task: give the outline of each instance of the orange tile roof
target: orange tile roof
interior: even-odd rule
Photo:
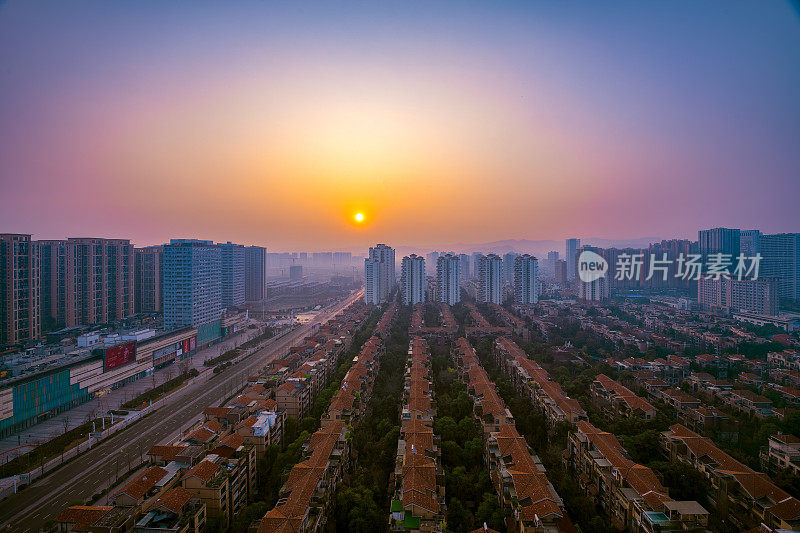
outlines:
[[[347,390],[340,389],[332,399],[328,411],[334,411],[343,412],[351,410],[355,401],[355,395]]]
[[[800,502],[795,498],[788,498],[774,505],[768,509],[769,513],[782,520],[789,522],[800,519]]]
[[[664,395],[674,399],[679,402],[684,403],[700,403],[700,400],[692,396],[680,389],[667,389],[660,392]]]
[[[609,377],[603,374],[599,374],[595,379],[605,390],[612,391],[617,397],[622,399],[632,410],[650,411],[655,410],[653,406],[643,398],[637,395],[626,387]]]
[[[153,445],[147,453],[147,455],[158,456],[167,461],[172,461],[189,446],[181,445]]]
[[[61,512],[55,520],[60,523],[73,524],[72,531],[88,531],[89,526],[93,524],[109,511],[113,507],[85,506],[71,506]]]
[[[231,407],[209,407],[203,410],[203,414],[218,417],[224,418],[229,414],[232,409]]]
[[[307,511],[312,497],[320,480],[324,475],[326,468],[326,464],[338,440],[345,429],[344,422],[337,421],[332,424],[315,432],[310,439],[308,447],[312,452],[308,459],[299,463],[292,468],[284,487],[290,493],[285,501],[268,512],[260,522],[259,533],[274,532],[289,532],[300,531],[300,526]]]
[[[220,441],[220,445],[228,447],[233,449],[237,449],[244,443],[245,439],[243,436],[234,433],[229,435],[228,435]]]
[[[167,470],[157,466],[152,466],[137,476],[130,482],[121,489],[114,494],[116,495],[124,494],[136,500],[140,499],[148,492],[163,478],[168,474]]]
[[[287,515],[281,507],[277,507],[270,510],[262,519],[259,524],[258,533],[300,533],[304,515],[294,516]]]
[[[183,508],[193,496],[191,492],[179,486],[170,489],[155,500],[154,507],[163,507],[178,515]]]
[[[587,421],[577,421],[577,427],[580,432],[587,436],[594,446],[612,465],[629,485],[638,492],[653,509],[658,508],[663,502],[672,501],[667,492],[651,469],[636,463],[626,457],[623,453],[624,449],[614,435],[600,430]]]
[[[204,427],[200,427],[187,435],[186,439],[193,439],[200,442],[205,443],[209,442],[215,435],[215,433]]]
[[[711,439],[699,435],[680,424],[674,424],[665,434],[668,439],[681,440],[698,460],[702,459],[705,464],[713,468],[722,475],[733,477],[750,496],[755,499],[766,497],[775,502],[780,502],[791,496],[775,485],[765,474],[756,472],[733,458],[716,446]]]
[[[205,483],[208,483],[220,467],[218,465],[206,459],[205,459],[196,465],[183,476],[182,481],[190,477],[196,477]]]

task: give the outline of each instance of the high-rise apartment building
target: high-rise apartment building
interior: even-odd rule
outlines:
[[[412,305],[425,302],[426,274],[425,260],[423,257],[413,254],[403,258],[401,265],[401,290],[404,305]]]
[[[556,283],[563,284],[568,283],[567,266],[567,262],[564,260],[556,260],[554,266],[554,274]]]
[[[747,257],[755,256],[759,252],[759,248],[761,233],[759,230],[740,230],[740,253]]]
[[[364,275],[365,279],[364,286],[364,299],[367,304],[379,305],[381,302],[381,263],[369,257],[364,259]]]
[[[800,233],[783,233],[783,234],[760,235],[758,252],[762,257],[759,277],[772,277],[777,279],[779,297],[796,301],[800,300]]]
[[[459,254],[459,258],[461,271],[461,277],[462,283],[470,279],[471,279],[470,256],[467,254]]]
[[[459,256],[448,254],[439,257],[437,263],[437,300],[450,305],[454,305],[461,301],[461,262]]]
[[[539,285],[538,284],[538,262],[537,258],[528,254],[524,254],[515,258],[514,271],[513,275],[515,300],[516,304],[525,305],[534,304],[538,302]]]
[[[559,259],[559,251],[550,251],[547,255],[547,267],[550,271],[555,272],[555,264]]]
[[[718,228],[698,231],[699,251],[703,258],[704,262],[707,261],[708,255],[717,253],[728,254],[735,260],[738,256],[740,252],[740,229]]]
[[[378,305],[386,300],[391,293],[396,283],[395,266],[395,250],[384,243],[378,245],[369,249],[369,255],[365,260],[365,303]]]
[[[426,262],[426,263],[433,266],[433,265],[437,265],[438,259],[440,255],[438,251],[434,251],[429,253],[425,256]]]
[[[590,282],[585,282],[581,280],[578,280],[578,298],[589,301],[602,301],[608,299],[610,296],[610,285],[611,287],[609,271],[604,276]]]
[[[351,266],[352,260],[352,252],[333,252],[333,262],[335,267],[347,267]]]
[[[128,239],[81,238],[69,238],[64,245],[65,250],[64,295],[64,325],[68,327],[86,325],[111,323],[132,316],[135,312],[135,297],[134,248]],[[61,302],[55,301],[51,314],[57,315]]]
[[[495,254],[489,254],[486,256],[481,256],[479,260],[478,273],[478,283],[477,300],[480,302],[502,304],[503,287],[503,265],[502,258]]]
[[[330,269],[333,265],[333,252],[314,252],[312,255],[312,261],[315,266],[324,269]]]
[[[266,248],[258,246],[249,246],[245,248],[245,300],[249,302],[257,302],[266,298]]]
[[[134,249],[135,265],[135,313],[156,313],[162,311],[162,268],[163,246],[151,246],[147,247]]]
[[[303,279],[303,265],[291,265],[289,268],[289,276],[290,280],[295,281]]]
[[[222,299],[222,258],[221,247],[210,241],[187,239],[172,239],[170,244],[164,246],[163,257],[163,291],[164,329],[169,330],[187,326],[199,326],[220,318],[223,310]]]
[[[741,280],[730,278],[713,279],[709,277],[702,277],[698,282],[698,304],[701,310],[725,313],[738,312],[748,312],[772,316],[778,316],[778,281],[774,278],[745,279]]]
[[[473,252],[471,255],[471,275],[472,273],[471,279],[477,279],[479,275],[479,265],[481,257],[483,257],[483,254],[479,252]]]
[[[567,272],[568,280],[575,280],[577,260],[577,252],[581,245],[580,243],[580,239],[576,238],[571,238],[566,240],[566,250]]]
[[[221,254],[222,282],[222,303],[223,307],[236,307],[245,304],[245,246],[228,242],[224,244],[219,244]]]
[[[67,269],[66,265],[67,257],[67,240],[41,240],[36,241],[39,247],[40,261],[40,286],[41,322],[43,331],[55,331],[66,327],[66,311]]]
[[[645,255],[645,263],[643,267],[641,279],[643,286],[654,287],[672,287],[689,289],[693,287],[695,281],[678,275],[678,259],[682,254],[685,259],[691,254],[695,254],[699,252],[697,243],[686,239],[670,239],[651,244]],[[660,261],[664,260],[664,253],[668,262],[665,281],[663,273],[655,270],[650,280],[645,279],[649,275],[650,261]],[[610,268],[615,269],[616,263],[609,263]],[[654,263],[654,267],[660,264]]]
[[[508,285],[513,284],[515,267],[515,259],[520,255],[514,252],[510,252],[503,255],[503,275],[504,283]]]
[[[39,268],[40,260],[37,243],[31,241],[31,236],[27,234],[0,234],[0,345],[9,345],[38,339],[41,335],[40,273]]]

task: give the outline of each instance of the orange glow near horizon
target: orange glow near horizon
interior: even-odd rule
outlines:
[[[273,250],[363,249],[377,242],[448,249],[454,244],[516,239],[695,237],[699,227],[755,227],[772,232],[796,231],[800,222],[796,119],[800,33],[788,3],[737,9],[720,25],[716,7],[696,8],[694,15],[635,2],[615,10],[534,3],[508,5],[434,6],[421,18],[417,9],[375,4],[338,9],[256,3],[237,10],[214,4],[198,9],[149,9],[123,3],[81,6],[7,2],[0,7],[0,63],[5,73],[0,111],[0,226],[7,232],[33,233],[35,239],[57,239],[78,235],[129,238],[139,247],[185,237],[264,245]],[[753,183],[763,184],[763,195],[747,195]],[[720,46],[708,47],[710,24]]]

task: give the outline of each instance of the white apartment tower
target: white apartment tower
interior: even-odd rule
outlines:
[[[578,297],[583,300],[592,301],[602,301],[608,299],[610,296],[610,278],[608,272],[602,277],[590,282],[578,281]]]
[[[477,300],[480,302],[502,304],[503,263],[502,258],[495,254],[489,254],[479,258],[478,273],[478,285]]]
[[[459,256],[448,254],[438,257],[437,266],[437,299],[441,302],[445,303],[449,305],[454,305],[460,301],[461,263]]]
[[[515,264],[515,260],[520,254],[514,252],[510,252],[503,255],[503,277],[504,283],[508,285],[512,284],[514,280]]]
[[[401,266],[401,288],[404,305],[414,305],[418,303],[424,303],[425,299],[426,276],[425,261],[423,257],[413,254],[403,258]]]
[[[379,244],[369,249],[369,255],[365,260],[365,292],[364,297],[366,303],[378,305],[387,299],[394,287],[396,281],[395,270],[395,250],[384,244]]]
[[[522,305],[536,304],[538,300],[539,287],[538,282],[538,262],[537,258],[528,254],[524,254],[515,258],[514,265],[514,291],[516,303]]]
[[[479,268],[480,258],[484,255],[479,252],[473,252],[471,256],[471,275],[470,279],[477,279],[479,275]]]

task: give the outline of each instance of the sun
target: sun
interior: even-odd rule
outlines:
[[[360,212],[357,212],[354,217],[355,221],[360,223],[364,221],[364,214]]]

